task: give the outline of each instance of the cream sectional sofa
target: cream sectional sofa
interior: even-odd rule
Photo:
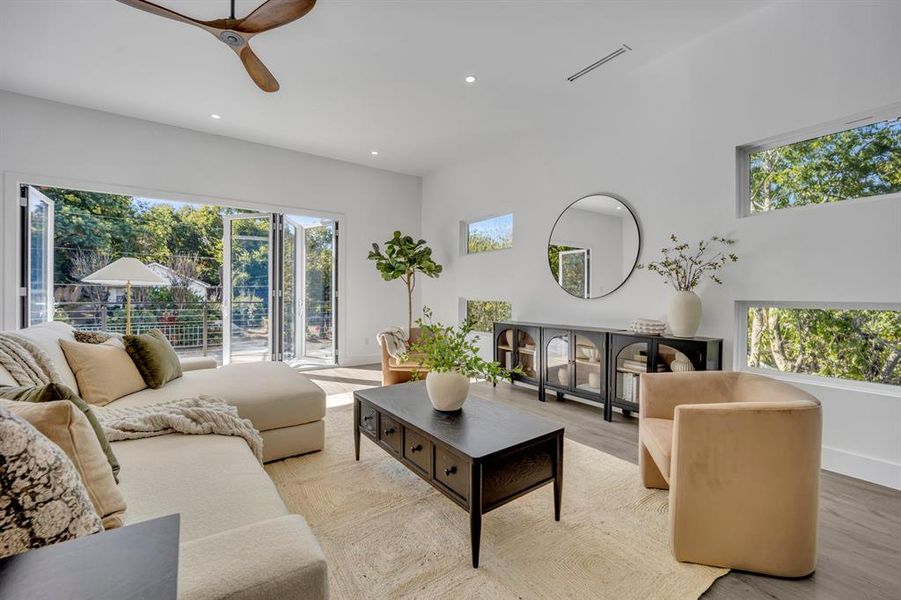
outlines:
[[[258,463],[244,440],[228,436],[175,434],[111,444],[121,466],[119,487],[126,501],[127,524],[175,513],[181,514],[179,596],[182,600],[303,598],[313,600],[328,598],[326,561],[316,539],[303,518],[289,513],[264,469]],[[322,449],[324,437],[325,394],[320,388],[286,365],[279,363],[256,363],[213,368],[206,361],[187,360],[183,377],[155,390],[147,389],[111,402],[110,407],[140,406],[198,395],[217,396],[236,406],[241,416],[250,419],[263,436],[265,461]],[[77,391],[79,386],[60,349],[58,339],[75,339],[68,324],[46,323],[19,332],[44,349],[51,357],[65,384]],[[15,385],[9,373],[0,367],[0,384]]]

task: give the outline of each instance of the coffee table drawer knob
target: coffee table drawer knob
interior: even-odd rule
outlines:
[[[420,444],[416,444],[410,447],[411,454],[422,450],[422,445]]]
[[[457,470],[456,466],[452,466],[445,469],[444,468],[444,473],[447,477],[454,474],[458,471]]]
[[[389,427],[384,430],[385,435],[390,435],[395,433],[396,431],[397,430],[393,427]]]
[[[374,417],[375,416],[371,414],[363,417],[363,421],[371,421]]]

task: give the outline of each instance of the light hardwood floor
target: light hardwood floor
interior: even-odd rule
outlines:
[[[823,470],[821,482],[818,569],[811,577],[790,580],[733,572],[717,581],[702,597],[710,600],[758,599],[901,600],[901,492]],[[637,464],[637,419],[627,419],[616,413],[613,422],[603,422],[600,409],[571,400],[538,402],[535,390],[501,383],[495,388],[485,384],[475,384],[471,390],[477,396],[497,401],[559,422],[565,426],[567,438]],[[306,373],[327,391],[330,406],[350,402],[355,389],[380,385],[378,366],[329,369]]]

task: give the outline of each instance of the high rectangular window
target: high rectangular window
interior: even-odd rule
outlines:
[[[901,386],[901,310],[784,307],[763,305],[750,305],[747,314],[747,335],[746,360],[749,367],[841,379]]]
[[[513,244],[513,213],[466,223],[466,250],[468,254],[511,248]]]
[[[836,131],[788,143],[784,141],[741,149],[742,160],[746,160],[744,182],[743,212],[750,214],[808,205],[829,203],[852,199],[886,195],[901,192],[901,119],[896,108],[892,115],[858,120],[852,128],[847,123]]]
[[[473,325],[473,330],[479,332],[493,332],[493,323],[497,321],[505,321],[510,319],[512,315],[512,305],[510,301],[494,300],[466,300],[466,310],[465,319]]]

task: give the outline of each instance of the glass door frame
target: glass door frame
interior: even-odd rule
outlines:
[[[307,257],[306,230],[313,227],[303,225],[295,221],[291,221],[303,234],[299,236],[298,253],[300,279],[302,283],[297,289],[302,294],[301,307],[298,317],[302,330],[299,334],[301,340],[300,351],[296,353],[295,359],[301,362],[305,368],[320,368],[324,366],[333,366],[338,364],[338,292],[339,220],[332,218],[323,218],[332,226],[332,255],[330,279],[331,298],[330,327],[332,333],[331,346],[331,357],[330,361],[307,356],[307,346],[306,335],[307,329],[308,305],[306,301],[307,281],[307,271],[306,267]],[[321,224],[314,227],[324,226]]]
[[[582,255],[583,281],[582,298],[590,298],[591,282],[590,278],[591,272],[591,253],[590,248],[580,248],[572,250],[561,250],[558,254],[558,284],[565,289],[564,284],[564,264],[566,256],[577,255]]]
[[[45,241],[43,245],[43,271],[45,276],[44,291],[46,297],[45,322],[54,321],[54,251],[55,241],[54,223],[55,207],[53,201],[45,196],[36,186],[28,184],[19,184],[20,224],[20,268],[18,293],[20,304],[19,324],[22,329],[35,324],[32,319],[33,284],[32,275],[33,264],[32,259],[32,210],[35,204],[32,192],[40,196],[40,202],[46,206],[46,217],[47,225],[44,233]]]
[[[268,220],[268,269],[269,283],[267,292],[269,296],[267,304],[269,321],[268,340],[269,360],[278,360],[278,351],[275,341],[280,345],[282,336],[274,334],[281,325],[280,313],[276,310],[276,300],[279,296],[277,289],[281,286],[280,268],[281,259],[276,266],[278,236],[274,235],[278,219],[281,214],[259,212],[223,215],[223,238],[222,319],[223,350],[222,359],[223,366],[231,363],[232,313],[232,223],[239,220],[264,219]]]

